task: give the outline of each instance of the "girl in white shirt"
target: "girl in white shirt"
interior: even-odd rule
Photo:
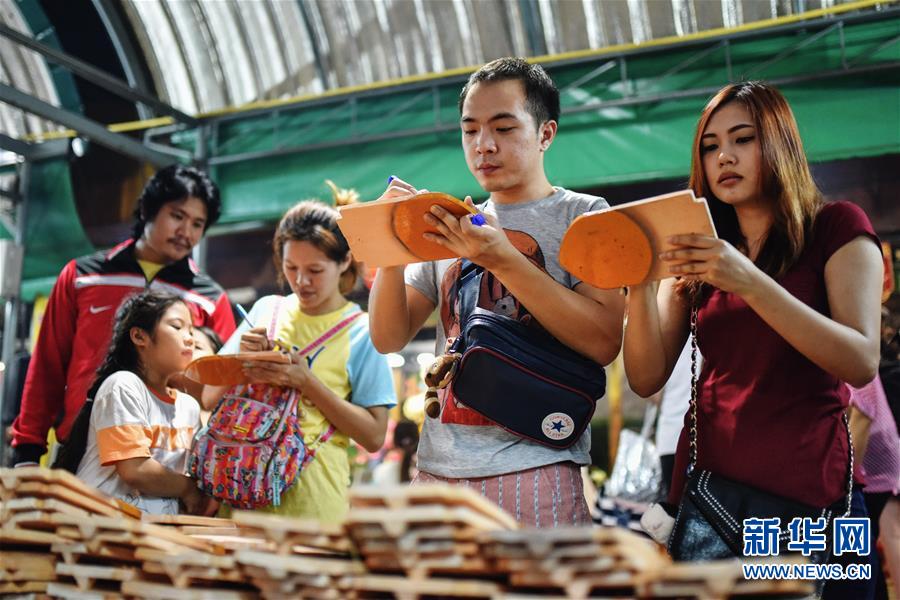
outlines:
[[[123,500],[151,514],[176,514],[181,500],[188,513],[205,514],[215,509],[190,478],[183,474],[186,456],[194,433],[199,424],[199,406],[194,398],[167,386],[168,379],[182,371],[192,359],[194,342],[192,316],[187,305],[176,295],[147,291],[127,299],[119,309],[109,349],[87,397],[93,398],[85,449],[77,470],[79,478],[112,496]]]

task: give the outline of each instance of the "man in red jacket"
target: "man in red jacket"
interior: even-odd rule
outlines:
[[[139,199],[133,236],[111,250],[74,259],[63,268],[51,292],[25,382],[20,412],[13,425],[13,465],[22,466],[36,463],[45,451],[48,430],[57,424],[57,439],[66,440],[74,420],[86,399],[86,393],[107,350],[117,309],[125,298],[145,288],[169,291],[185,299],[193,314],[195,325],[208,325],[226,340],[234,330],[235,322],[230,303],[222,288],[194,264],[190,257],[193,248],[219,216],[221,203],[217,187],[204,173],[189,167],[174,165],[161,170],[148,182]]]

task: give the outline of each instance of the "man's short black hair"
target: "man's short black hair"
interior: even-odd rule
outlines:
[[[133,231],[133,238],[138,239],[142,236],[147,223],[153,221],[164,204],[174,201],[180,201],[192,197],[199,199],[205,204],[207,211],[207,218],[204,231],[217,221],[221,212],[221,202],[218,188],[205,173],[197,169],[179,164],[175,164],[161,169],[148,181],[141,194],[134,214],[136,221]]]
[[[475,84],[483,82],[499,82],[509,80],[518,80],[522,82],[525,92],[527,110],[534,117],[537,127],[550,120],[559,122],[560,114],[560,99],[558,89],[548,74],[540,65],[532,64],[521,58],[507,57],[494,60],[486,64],[471,75],[461,91],[458,105],[462,115],[463,105],[469,91]]]

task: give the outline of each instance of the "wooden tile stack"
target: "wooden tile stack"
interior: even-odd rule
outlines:
[[[0,469],[0,500],[5,508],[21,512],[21,508],[13,508],[37,500],[50,500],[55,502],[32,510],[45,510],[49,512],[67,512],[66,506],[79,511],[71,514],[89,514],[140,519],[142,512],[129,504],[109,497],[66,471],[45,469],[41,467],[27,467],[16,469]],[[24,500],[18,504],[12,501],[17,499]]]
[[[110,518],[134,522],[141,512],[129,505],[109,498],[67,472],[34,467],[15,469],[0,469],[0,548],[0,593],[40,594],[52,591],[58,578],[58,556],[53,549],[56,544],[68,544],[70,540],[56,531],[60,525],[87,522],[96,517]],[[67,581],[74,581],[74,576],[63,573]]]
[[[438,485],[409,487],[375,488],[362,487],[351,490],[351,505],[345,525],[369,571],[377,576],[356,579],[351,586],[358,593],[384,594],[389,590],[414,597],[418,593],[448,597],[476,597],[494,594],[498,588],[493,567],[480,552],[478,535],[487,531],[516,529],[518,525],[512,517],[473,491],[462,488]],[[472,582],[473,577],[484,581]]]
[[[39,545],[33,546],[8,544],[0,535],[0,545],[3,549],[0,553],[0,596],[8,594],[22,595],[29,594],[41,594],[46,592],[48,584],[56,579],[55,570],[56,558],[47,547]]]
[[[566,528],[490,532],[481,536],[482,553],[491,558],[497,571],[508,575],[510,589],[523,593],[528,591],[559,594],[573,598],[586,597],[593,592],[606,593],[629,593],[642,578],[653,577],[669,564],[669,560],[659,552],[655,545],[639,535],[620,529],[574,527]]]
[[[129,505],[110,498],[66,472],[36,468],[0,470],[0,542],[3,548],[3,581],[0,590],[16,592],[45,592],[52,596],[70,598],[102,598],[129,595],[151,598],[234,598],[257,597],[256,590],[243,582],[243,574],[226,555],[226,549],[199,536],[188,535],[174,527],[166,527],[142,521],[140,511]]]
[[[194,538],[208,541],[225,548],[245,548],[253,546],[266,548],[270,545],[268,541],[254,532],[243,528],[232,519],[186,515],[151,515],[145,513],[142,518],[143,522],[167,527]]]
[[[180,590],[197,587],[202,588],[216,587],[231,592],[247,588],[244,575],[230,554],[215,554],[193,551],[182,551],[176,553],[149,548],[138,548],[134,556],[141,561],[142,573],[156,577],[144,577],[155,581],[170,582],[173,587]],[[231,590],[237,586],[238,590]]]
[[[108,497],[65,472],[28,468],[0,472],[0,595],[16,594],[18,598],[148,598],[169,600],[274,598],[347,599],[370,598],[484,598],[488,599],[581,598],[605,596],[720,599],[762,594],[803,595],[812,592],[812,582],[744,580],[738,561],[674,565],[648,540],[629,531],[601,528],[519,529],[514,518],[471,490],[450,486],[430,486],[352,489],[350,511],[344,523],[337,525],[237,511],[231,519],[180,516],[150,516]]]
[[[250,536],[268,541],[276,554],[287,555],[295,552],[307,554],[313,551],[342,555],[350,555],[352,548],[351,541],[342,525],[338,524],[329,524],[310,519],[286,518],[249,511],[236,511],[232,517],[233,522],[240,527],[243,536]]]
[[[637,586],[636,592],[640,597],[655,598],[696,598],[700,600],[723,600],[731,598],[749,597],[808,598],[814,591],[813,581],[795,580],[750,580],[744,579],[740,560],[729,560],[698,563],[680,563],[668,565],[655,578],[648,578]],[[796,556],[786,555],[769,559],[757,561],[784,564],[804,561]]]
[[[348,579],[344,584],[345,598],[352,600],[360,600],[366,598],[378,599],[417,600],[428,598],[453,599],[471,598],[496,600],[509,598],[502,584],[488,580],[466,579],[445,577],[411,578],[399,576],[368,574]]]
[[[352,544],[342,525],[322,523],[318,521],[271,516],[261,513],[238,511],[233,516],[234,521],[246,535],[250,535],[266,540],[268,544],[265,548],[258,547],[237,550],[233,556],[247,577],[262,593],[264,598],[342,598],[346,596],[341,586],[344,578],[364,573],[365,569],[361,562],[351,556]]]
[[[151,598],[186,598],[201,595],[223,597],[243,597],[254,592],[253,588],[244,584],[240,570],[228,564],[225,549],[208,541],[192,537],[173,529],[136,521],[94,516],[79,522],[68,516],[55,516],[53,522],[57,525],[56,534],[69,541],[55,543],[50,549],[64,558],[57,566],[57,575],[74,578],[78,591],[105,591]],[[70,594],[76,591],[59,583],[48,586],[48,592],[55,595],[64,591]]]
[[[240,564],[246,576],[261,592],[264,598],[280,599],[286,598],[335,599],[347,597],[346,584],[347,580],[365,574],[365,567],[361,562],[348,556],[341,557],[316,554],[305,555],[296,553],[287,555],[272,554],[251,550],[237,550],[234,556],[236,562]]]

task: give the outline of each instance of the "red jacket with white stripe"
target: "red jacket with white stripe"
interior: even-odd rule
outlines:
[[[185,299],[194,316],[195,325],[208,325],[226,340],[236,328],[230,303],[223,289],[207,275],[201,272],[189,257],[163,267],[151,281],[147,280],[134,254],[134,240],[129,240],[106,252],[102,252],[72,260],[62,270],[51,292],[25,382],[20,412],[13,425],[13,443],[16,461],[37,460],[45,450],[48,431],[62,417],[57,429],[58,439],[67,439],[72,423],[86,399],[86,394],[107,351],[113,328],[115,313],[125,298],[147,288],[171,292]]]

